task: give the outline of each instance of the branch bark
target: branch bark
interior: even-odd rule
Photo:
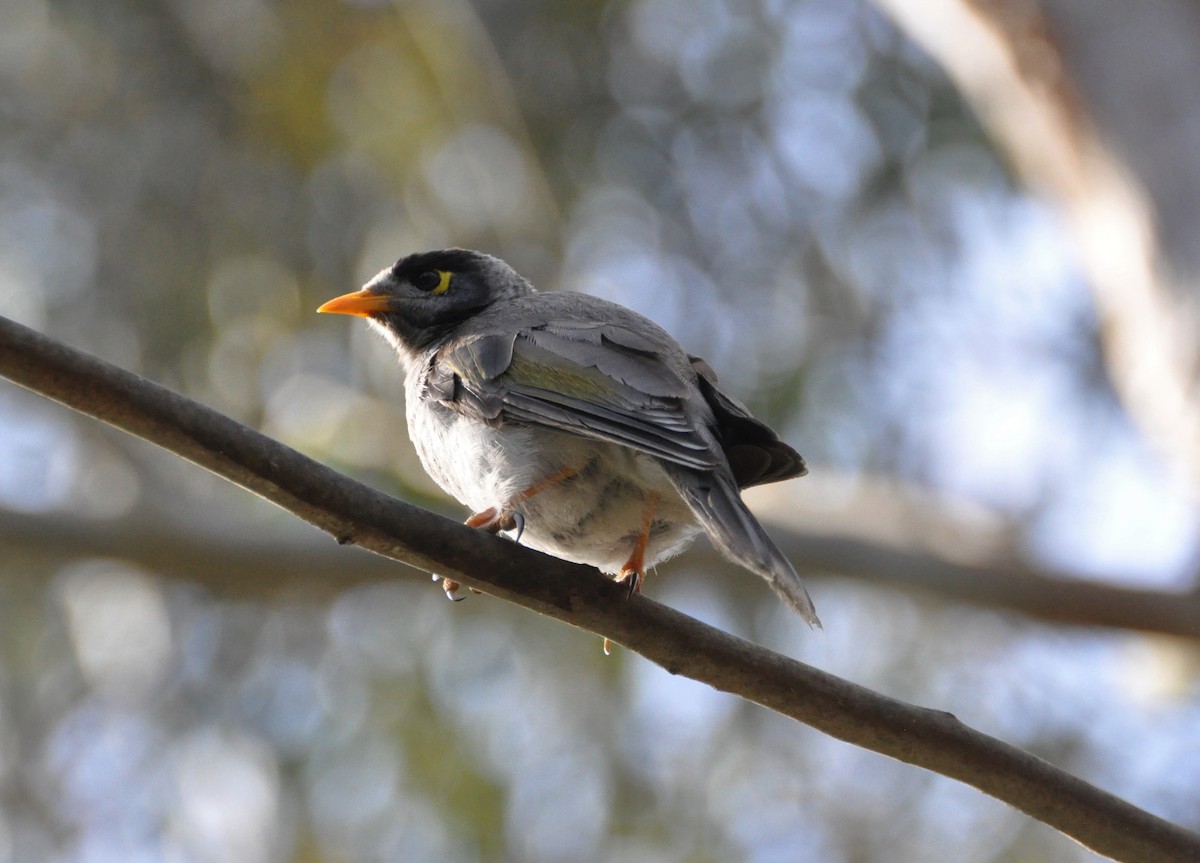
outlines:
[[[1028,753],[965,726],[950,714],[893,700],[713,628],[638,595],[627,599],[623,588],[592,569],[558,560],[444,519],[373,490],[179,394],[0,317],[0,374],[31,390],[143,438],[208,469],[278,505],[334,536],[341,544],[353,544],[422,569],[442,573],[498,597],[610,639],[668,670],[750,700],[837,738],[962,781],[1021,810],[1104,855],[1123,861],[1200,859],[1200,836],[1137,808]]]

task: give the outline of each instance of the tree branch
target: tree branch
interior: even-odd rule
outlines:
[[[1078,626],[1099,626],[1175,636],[1195,640],[1200,639],[1200,594],[1145,589],[1100,583],[1034,567],[1022,561],[997,559],[978,564],[957,563],[923,552],[884,547],[855,537],[792,533],[781,534],[783,550],[794,558],[804,575],[811,568],[855,577],[876,585],[925,593],[992,609],[1010,609],[1035,619]]]
[[[1200,859],[1200,836],[1133,806],[1028,753],[965,726],[949,713],[921,708],[891,699],[720,631],[638,595],[627,599],[625,589],[589,568],[558,560],[453,522],[381,494],[199,404],[126,371],[55,342],[23,326],[0,317],[0,373],[27,388],[161,446],[220,475],[286,509],[337,538],[416,567],[445,574],[501,598],[610,639],[669,670],[753,701],[837,738],[970,784],[1114,859],[1128,861]]]

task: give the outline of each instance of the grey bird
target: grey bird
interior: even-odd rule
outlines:
[[[378,274],[362,290],[327,301],[317,311],[362,316],[394,347],[404,368],[408,430],[424,467],[438,485],[474,512],[466,523],[493,531],[516,530],[529,546],[564,559],[592,565],[640,590],[645,570],[683,550],[701,529],[727,557],[764,578],[809,625],[821,625],[797,572],[742,501],[739,489],[805,475],[804,459],[719,385],[715,374],[703,360],[688,354],[665,330],[624,306],[580,293],[540,292],[502,260],[476,251],[449,249],[408,255]],[[459,586],[443,583],[452,599]]]

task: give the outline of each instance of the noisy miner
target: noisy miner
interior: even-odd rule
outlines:
[[[702,528],[717,547],[734,561],[763,577],[809,625],[820,626],[813,604],[796,571],[743,502],[739,489],[805,475],[804,459],[719,385],[715,372],[702,360],[689,354],[663,329],[627,307],[576,292],[540,292],[502,260],[476,251],[449,249],[407,255],[374,277],[362,290],[329,300],[317,312],[362,316],[395,348],[404,369],[409,433],[426,471],[443,489],[473,511],[466,524],[495,532],[516,530],[529,546],[558,557],[598,567],[639,592],[646,569],[682,551]],[[448,579],[442,585],[453,599],[460,587]]]

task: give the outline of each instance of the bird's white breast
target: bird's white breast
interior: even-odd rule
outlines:
[[[465,418],[443,406],[435,404],[418,405],[415,399],[409,398],[407,413],[410,435],[422,463],[429,475],[448,493],[477,513],[512,498],[534,481],[538,448],[534,433],[530,429],[509,427],[498,429]]]
[[[492,508],[517,512],[525,517],[524,544],[557,556],[617,573],[632,554],[649,505],[654,505],[651,535],[645,561],[648,567],[682,550],[700,529],[657,460],[624,447],[539,427],[508,423],[495,427],[464,417],[438,402],[421,401],[418,393],[409,391],[407,411],[410,435],[426,471],[444,490],[476,513]],[[560,481],[545,481],[564,474]]]

